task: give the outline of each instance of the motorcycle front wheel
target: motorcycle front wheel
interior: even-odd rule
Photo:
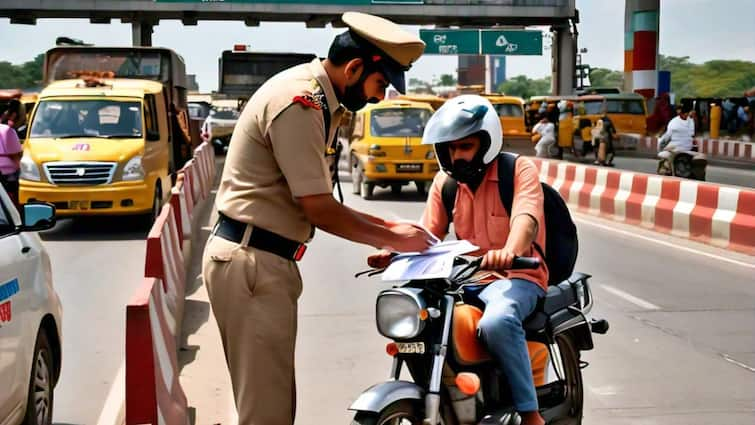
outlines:
[[[420,401],[414,400],[399,400],[389,405],[384,409],[378,413],[372,412],[358,412],[355,416],[351,425],[421,425],[423,420],[423,416],[419,405]]]

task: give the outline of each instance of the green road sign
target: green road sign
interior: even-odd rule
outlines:
[[[420,29],[420,37],[426,44],[425,54],[439,54],[448,55],[471,54],[476,55],[480,53],[479,34],[479,30],[432,30]]]
[[[481,54],[504,55],[542,55],[542,33],[538,31],[506,30],[481,30]]]

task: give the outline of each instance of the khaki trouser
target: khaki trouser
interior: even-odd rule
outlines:
[[[248,229],[240,245],[215,236],[210,236],[204,251],[202,276],[207,287],[213,313],[218,323],[231,380],[240,424],[247,425],[290,425],[294,423],[295,407],[295,391],[294,356],[297,322],[297,301],[302,289],[302,282],[296,263],[273,254],[246,246],[250,231]]]

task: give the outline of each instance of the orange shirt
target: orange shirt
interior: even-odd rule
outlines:
[[[498,184],[498,160],[489,166],[477,191],[473,193],[466,184],[459,183],[453,213],[453,224],[458,239],[466,240],[480,247],[479,254],[504,247],[508,237],[512,220],[508,215],[500,199]],[[521,156],[516,162],[514,182],[514,194],[511,211],[512,219],[524,213],[532,216],[537,222],[537,232],[535,241],[545,252],[545,225],[543,205],[544,199],[539,179],[539,171],[532,161]],[[448,222],[441,194],[442,186],[448,176],[441,170],[436,175],[430,189],[426,206],[420,223],[439,238],[443,239],[447,232]],[[543,258],[533,246],[525,255],[540,258],[541,266],[534,270],[525,270],[497,271],[508,278],[519,278],[534,282],[547,291],[548,271]]]

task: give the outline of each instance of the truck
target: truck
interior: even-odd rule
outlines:
[[[150,224],[158,214],[169,193],[177,172],[191,157],[193,151],[189,128],[184,60],[170,49],[150,47],[114,47],[68,46],[53,48],[46,53],[44,64],[44,82],[46,86],[39,94],[25,141],[21,165],[19,198],[21,202],[42,201],[53,203],[59,216],[102,215],[143,215]]]
[[[276,53],[254,52],[248,51],[246,45],[236,45],[233,50],[227,50],[223,51],[219,60],[219,80],[218,89],[219,93],[227,97],[238,101],[238,110],[240,111],[245,103],[263,83],[276,74],[288,68],[311,61],[317,57],[313,54],[293,53]]]

